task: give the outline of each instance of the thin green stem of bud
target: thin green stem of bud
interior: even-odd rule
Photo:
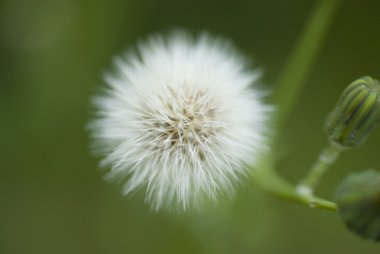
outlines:
[[[315,189],[320,181],[324,175],[331,167],[335,162],[339,156],[342,149],[331,142],[326,148],[322,150],[317,160],[312,166],[310,170],[306,176],[297,187],[297,191],[302,195],[309,196],[313,196],[314,189]]]

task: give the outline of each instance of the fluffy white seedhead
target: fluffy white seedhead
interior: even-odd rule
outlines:
[[[124,184],[124,193],[129,193],[142,188],[146,191],[146,199],[156,210],[165,205],[175,205],[183,209],[198,205],[206,199],[215,200],[221,194],[233,194],[235,186],[251,167],[256,165],[259,154],[265,149],[267,125],[268,107],[261,102],[262,93],[253,86],[259,75],[248,69],[246,62],[228,42],[205,35],[195,40],[185,33],[175,33],[167,38],[154,37],[138,45],[137,51],[115,61],[117,72],[105,78],[109,89],[95,100],[98,113],[97,118],[91,124],[92,132],[98,146],[106,157],[101,164],[112,167],[108,174],[111,179],[121,180]]]

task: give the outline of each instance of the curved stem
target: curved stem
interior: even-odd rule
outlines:
[[[336,212],[337,210],[337,205],[333,202],[311,195],[304,195],[298,192],[295,186],[286,181],[281,177],[270,167],[265,167],[258,170],[254,171],[254,176],[253,178],[257,186],[276,197],[298,203],[309,207],[314,208]]]
[[[274,98],[278,106],[277,127],[281,128],[288,116],[301,89],[304,82],[307,77],[326,36],[330,24],[339,4],[340,0],[320,0],[316,8],[307,22],[303,32],[296,45],[277,83]],[[336,203],[316,197],[311,193],[307,193],[307,195],[285,180],[274,171],[273,166],[269,164],[269,157],[267,157],[267,163],[259,170],[255,171],[254,182],[264,190],[278,197],[305,205],[309,207],[322,209],[335,212],[338,210]],[[325,165],[315,165],[314,176],[309,178],[315,179],[319,179],[324,172]]]
[[[318,4],[307,22],[303,32],[296,45],[285,67],[278,80],[274,98],[278,106],[277,127],[281,128],[286,120],[307,77],[326,36],[328,28],[337,9],[340,0],[320,0]],[[311,192],[304,192],[285,180],[276,173],[271,165],[268,156],[262,167],[258,170],[254,171],[254,175],[253,179],[257,185],[267,192],[277,197],[311,207],[336,212],[338,209],[336,203],[314,196]],[[323,174],[329,167],[330,163],[324,160],[319,160],[314,166],[310,174],[305,180],[306,185],[312,187],[316,185]],[[325,153],[330,155],[334,154],[329,149]],[[339,155],[335,150],[335,157]]]

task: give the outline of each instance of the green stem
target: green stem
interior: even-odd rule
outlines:
[[[298,190],[302,193],[308,195],[312,194],[314,190],[322,178],[324,174],[328,171],[335,162],[339,156],[342,149],[331,143],[322,151],[317,160],[313,165],[308,173],[304,179],[298,187]]]
[[[278,80],[274,97],[278,107],[277,123],[277,127],[281,129],[291,110],[304,82],[307,77],[326,36],[329,26],[336,11],[340,0],[320,0],[317,6],[307,22],[303,32],[296,45],[292,53],[290,58]],[[268,159],[265,165],[255,172],[254,180],[257,186],[277,197],[295,202],[311,207],[335,212],[338,210],[336,203],[316,197],[311,193],[306,194],[285,180],[275,172]],[[306,178],[306,182],[307,186],[315,186],[316,184],[328,167],[328,163],[319,160],[312,170],[312,176]],[[326,153],[331,154],[334,152],[327,152]]]
[[[298,192],[295,186],[286,181],[281,177],[270,167],[264,166],[258,170],[254,171],[254,178],[255,184],[265,191],[279,198],[287,200],[301,204],[309,207],[314,208],[336,212],[337,210],[337,205],[333,202],[326,200],[310,195],[304,195]]]
[[[307,21],[302,34],[297,43],[284,69],[277,82],[274,98],[278,106],[278,127],[281,128],[288,116],[302,87],[319,52],[323,44],[330,24],[339,4],[340,0],[321,0],[314,10],[308,21]]]

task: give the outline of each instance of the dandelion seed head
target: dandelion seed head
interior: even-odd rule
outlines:
[[[165,37],[156,36],[138,44],[137,51],[115,60],[116,73],[106,75],[107,91],[95,98],[97,116],[90,126],[95,141],[99,150],[105,157],[102,161],[102,165],[111,168],[107,174],[110,179],[120,180],[124,186],[123,190],[126,194],[142,189],[146,190],[146,200],[155,209],[173,205],[182,209],[197,206],[206,200],[216,200],[223,194],[232,195],[237,184],[249,173],[250,167],[257,165],[259,155],[266,147],[267,120],[270,108],[262,102],[263,93],[255,87],[259,74],[250,70],[246,61],[229,42],[206,35],[194,39],[184,32]]]

